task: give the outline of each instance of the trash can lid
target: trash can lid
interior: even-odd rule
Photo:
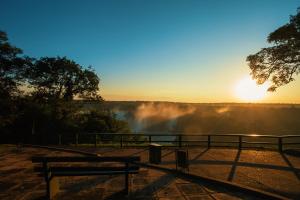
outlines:
[[[150,143],[149,146],[162,146],[160,144],[154,143]]]

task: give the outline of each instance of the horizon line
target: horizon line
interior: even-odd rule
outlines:
[[[176,101],[172,101],[154,100],[115,100],[103,99],[104,102],[143,102],[141,103],[146,102],[169,103],[174,103],[191,104],[261,104],[284,105],[300,105],[300,103],[293,103],[287,102],[289,103],[279,102],[192,102]],[[85,101],[93,101],[95,100],[90,100],[78,99],[76,100]]]

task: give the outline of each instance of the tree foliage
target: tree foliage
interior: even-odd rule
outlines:
[[[256,79],[258,84],[263,84],[266,80],[270,79],[272,83],[268,90],[271,91],[275,91],[279,87],[288,83],[294,80],[295,75],[299,74],[300,70],[300,8],[299,8],[296,15],[290,17],[290,22],[280,27],[273,32],[269,34],[267,41],[274,45],[270,47],[263,48],[255,54],[247,56],[247,59],[253,78]]]
[[[20,57],[21,53],[22,55],[22,50],[18,48],[11,45],[8,41],[8,39],[6,33],[2,31],[0,31],[0,98],[9,98],[13,96],[18,95],[20,91],[19,91],[18,87],[21,83],[24,77],[23,74],[25,69],[32,65],[31,64],[32,59],[31,59],[27,57]]]
[[[78,120],[82,123],[80,125],[84,132],[94,132],[111,133],[129,133],[130,129],[128,125],[129,124],[124,121],[118,120],[114,115],[114,113],[107,111],[102,111],[92,110],[89,112],[78,116],[82,119]]]
[[[68,59],[65,57],[58,57],[54,58],[44,57],[35,62],[33,66],[27,70],[28,83],[35,89],[33,92],[34,96],[39,97],[45,98],[49,100],[62,99],[67,101],[72,100],[75,96],[80,98],[89,99],[102,99],[98,93],[99,89],[99,79],[91,67],[85,69],[81,66],[73,61]]]

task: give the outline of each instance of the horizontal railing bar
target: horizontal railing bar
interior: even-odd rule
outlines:
[[[244,141],[241,143],[246,144],[269,144],[276,145],[279,143],[265,142],[246,142]],[[214,143],[239,143],[239,141],[211,141],[212,145]],[[132,143],[148,143],[149,141],[133,141],[129,140],[127,141],[123,141],[123,143],[127,143],[125,142]],[[182,141],[180,142],[187,143],[206,143],[208,142],[203,140],[201,141]],[[150,142],[154,143],[152,142],[158,142],[156,143],[162,142],[166,142],[175,143],[179,141],[153,141],[153,140]],[[283,143],[286,144],[300,144],[300,143]]]
[[[284,143],[284,145],[291,145],[300,144],[298,141],[298,143],[294,142],[290,143]]]
[[[264,142],[241,142],[244,144],[261,144],[274,145],[278,145],[278,143]]]
[[[272,138],[283,138],[300,137],[300,135],[264,135],[244,134],[153,134],[155,133],[151,134],[145,133],[146,134],[140,133],[130,133],[132,134],[126,133],[85,133],[81,134],[78,134],[82,136],[90,135],[109,136],[120,136],[127,137],[131,136],[150,137],[148,136],[155,137],[179,137],[177,136],[186,137],[205,137],[209,136],[214,137],[250,137],[255,138],[259,137]]]
[[[299,137],[300,137],[300,135],[283,135],[282,137],[286,138]]]
[[[196,140],[198,141],[194,140],[189,141],[191,140],[181,140],[181,142],[206,142],[207,143],[209,141],[205,140]],[[178,142],[177,140],[176,142]]]
[[[171,142],[173,143],[180,142],[175,140],[174,141],[168,140],[161,140],[163,141],[159,140],[151,140],[152,144],[154,142]],[[140,143],[147,143],[150,141],[138,141],[126,140],[126,141],[124,140],[122,141],[123,143],[127,142],[131,142],[135,143],[133,142]],[[194,141],[182,140],[180,141],[182,142],[203,142],[207,143],[207,140]]]
[[[209,143],[213,144],[216,143],[220,144],[225,143],[234,143],[235,144],[240,142],[236,141],[230,141],[224,142],[226,141],[212,141]]]
[[[269,147],[268,145],[277,146],[278,151],[283,151],[285,145],[299,145],[298,139],[293,139],[295,138],[300,138],[300,135],[267,135],[245,134],[186,134],[170,133],[166,134],[158,133],[130,133],[82,133],[78,134],[74,134],[73,138],[66,136],[72,141],[71,143],[76,145],[86,143],[86,142],[94,144],[94,147],[100,146],[105,145],[113,146],[118,145],[122,148],[123,147],[129,147],[146,146],[150,143],[158,143],[164,146],[174,147],[193,146],[206,146],[209,148],[212,146],[216,147],[221,146],[238,146],[239,150],[244,146],[248,148],[251,145],[255,146],[260,145],[265,145]],[[58,144],[62,145],[62,135],[58,135]],[[288,138],[294,138],[288,140]],[[69,144],[70,142],[65,142]]]

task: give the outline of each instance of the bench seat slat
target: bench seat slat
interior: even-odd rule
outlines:
[[[51,176],[81,176],[98,175],[112,175],[125,174],[125,172],[123,171],[75,171],[71,172],[67,171],[62,171],[58,172],[51,172]],[[132,171],[128,171],[129,174],[136,174],[139,172],[136,170]]]
[[[105,171],[99,172],[101,171],[93,172],[92,171],[88,172],[71,172],[65,171],[67,172],[57,172],[51,173],[51,176],[81,176],[104,175],[117,175],[121,174],[121,175],[125,174],[125,171]],[[131,170],[133,171],[128,171],[128,174],[137,174],[140,172],[137,170]],[[43,175],[42,173],[37,175],[39,177],[44,177],[44,173]]]
[[[130,166],[127,168],[123,166],[115,167],[98,167],[80,166],[64,166],[62,167],[49,167],[48,170],[52,172],[57,172],[64,171],[75,172],[82,171],[80,172],[91,171],[126,171],[126,170],[130,171],[134,171],[139,170],[139,167],[137,166]],[[44,172],[44,168],[42,167],[34,167],[34,171],[43,173]]]

